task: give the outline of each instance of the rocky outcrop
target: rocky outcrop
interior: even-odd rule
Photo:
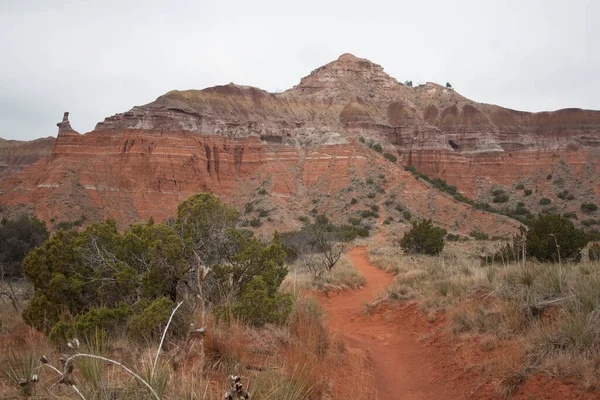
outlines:
[[[279,213],[272,221],[274,227],[286,228],[318,204],[318,209],[347,219],[344,194],[360,179],[370,176],[386,176],[386,189],[403,199],[406,206],[421,216],[433,218],[451,229],[470,232],[476,224],[484,224],[486,232],[502,234],[514,229],[515,223],[471,208],[415,179],[400,166],[411,165],[433,177],[443,178],[471,197],[485,199],[493,185],[508,185],[528,179],[543,179],[561,163],[569,166],[569,172],[598,185],[598,150],[600,146],[600,112],[571,109],[545,113],[527,113],[470,101],[454,91],[432,83],[413,88],[402,85],[385,73],[382,67],[367,60],[344,54],[338,59],[314,71],[296,86],[282,93],[271,93],[255,88],[231,84],[202,90],[170,91],[153,102],[107,118],[91,132],[81,135],[72,129],[65,113],[50,159],[39,161],[19,174],[0,181],[0,202],[6,205],[33,204],[37,215],[49,220],[65,213],[102,218],[110,216],[127,223],[154,217],[162,220],[173,214],[178,203],[193,193],[206,190],[215,193],[241,208],[256,197],[258,189],[268,188],[270,206]],[[366,145],[375,142],[400,159],[395,165]]]

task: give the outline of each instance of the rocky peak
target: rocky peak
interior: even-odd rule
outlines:
[[[58,135],[59,135],[78,133],[74,130],[73,130],[70,124],[69,117],[69,112],[64,112],[63,119],[61,122],[57,123],[58,129],[59,127]]]
[[[383,67],[368,60],[357,57],[349,53],[345,53],[336,60],[314,70],[307,76],[301,79],[300,84],[294,87],[291,91],[306,94],[321,92],[326,92],[330,94],[337,94],[350,91],[356,95],[364,96],[371,92],[384,90],[397,89],[402,86],[396,80],[385,73]]]

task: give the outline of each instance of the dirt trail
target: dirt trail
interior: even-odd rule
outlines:
[[[393,276],[381,270],[369,263],[366,257],[367,247],[356,247],[349,251],[350,258],[355,268],[364,274],[367,283],[362,289],[344,291],[324,299],[322,303],[329,319],[329,325],[333,331],[346,337],[348,348],[357,351],[365,351],[372,360],[375,376],[375,382],[378,392],[376,398],[381,400],[396,399],[408,400],[415,399],[431,399],[466,398],[453,387],[449,376],[440,376],[439,367],[448,366],[448,359],[442,360],[443,356],[435,348],[429,347],[419,341],[422,336],[436,328],[427,325],[420,327],[415,325],[416,318],[422,320],[422,316],[416,317],[417,310],[412,307],[406,307],[406,314],[400,314],[398,318],[387,318],[383,315],[365,315],[365,304],[377,297],[385,287],[393,280]]]

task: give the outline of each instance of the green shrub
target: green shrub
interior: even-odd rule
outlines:
[[[282,310],[281,306],[289,300],[277,292],[288,271],[284,264],[286,256],[280,235],[275,233],[271,244],[266,244],[253,237],[247,237],[241,234],[237,234],[235,246],[241,249],[231,260],[229,264],[222,264],[214,266],[212,275],[216,294],[227,297],[233,294],[236,301],[229,307],[215,308],[218,318],[227,318],[231,315],[241,318],[252,325],[260,325],[265,322],[280,322],[274,315],[284,316],[275,310]],[[268,315],[262,316],[257,315],[258,310],[268,311]],[[260,303],[251,305],[252,299]]]
[[[598,224],[600,223],[600,221],[599,221],[595,219],[586,219],[581,221],[582,225],[586,226],[587,227]]]
[[[410,221],[412,217],[412,215],[408,210],[403,212],[403,216],[405,220]]]
[[[328,218],[325,214],[320,214],[316,216],[315,220],[315,224],[320,225],[326,226],[330,224],[330,222]]]
[[[86,219],[86,215],[82,215],[81,217],[76,220],[72,221],[62,221],[56,224],[54,227],[57,230],[72,230],[76,228],[81,227],[84,223]]]
[[[372,199],[376,197],[376,194],[371,192],[372,193],[368,193],[367,196],[369,199]]]
[[[366,183],[368,184],[372,184],[374,183],[373,179],[369,177],[369,178],[366,179]]]
[[[530,189],[525,189],[524,191],[524,195],[526,196],[530,196],[532,194],[532,190]]]
[[[77,337],[89,337],[97,331],[102,331],[108,333],[114,334],[116,330],[126,322],[133,312],[133,308],[129,305],[123,302],[116,308],[98,307],[91,308],[88,312],[76,316],[74,324],[74,332]]]
[[[265,188],[261,188],[258,192],[259,195],[265,195],[267,194],[267,190]]]
[[[268,211],[263,209],[259,209],[259,217],[262,218],[266,217],[270,214],[269,213]]]
[[[511,213],[518,215],[526,215],[530,214],[529,210],[526,208],[524,203],[523,202],[519,202],[517,205],[517,206]]]
[[[598,229],[590,229],[586,234],[588,241],[600,241],[600,230]]]
[[[404,210],[404,206],[400,204],[397,204],[395,208],[398,212],[403,212]]]
[[[371,211],[377,213],[379,210],[379,206],[375,204],[373,205],[371,205]]]
[[[384,153],[384,157],[390,161],[394,163],[397,161],[397,157],[394,155],[390,153]]]
[[[33,217],[23,215],[11,220],[3,219],[0,225],[0,265],[2,274],[6,277],[15,278],[23,276],[22,262],[28,253],[37,247],[43,244],[50,236],[45,223]]]
[[[485,233],[474,230],[469,233],[469,236],[473,237],[476,240],[487,240],[489,239],[489,235]]]
[[[377,211],[369,210],[365,210],[361,212],[361,217],[364,218],[370,218],[370,217],[374,218],[378,218],[379,216],[378,212]]]
[[[133,316],[129,321],[128,332],[134,338],[147,341],[154,341],[160,337],[166,325],[175,306],[174,302],[166,297],[162,297],[153,301],[138,314]],[[175,314],[169,330],[172,334],[177,333],[181,334],[184,329],[184,320],[180,314]]]
[[[255,228],[260,227],[262,225],[262,221],[261,223],[260,218],[254,218],[249,221],[250,226],[254,227]]]
[[[351,225],[359,225],[362,219],[360,218],[354,217],[350,217],[349,216],[348,221]]]
[[[598,208],[596,204],[592,203],[582,203],[581,206],[581,210],[584,212],[588,213],[596,211]]]
[[[365,139],[362,135],[361,137],[360,135],[359,140],[361,143],[365,143]]]
[[[90,225],[84,231],[59,231],[42,245],[31,252],[23,261],[24,271],[34,288],[34,296],[22,312],[25,322],[59,341],[65,339],[66,335],[86,335],[100,329],[110,334],[117,334],[120,326],[129,326],[128,333],[137,338],[153,336],[162,329],[176,301],[191,293],[180,293],[188,286],[181,283],[189,279],[190,267],[201,263],[212,267],[205,293],[207,300],[216,303],[222,302],[224,293],[228,293],[227,300],[236,303],[241,297],[246,285],[256,276],[260,276],[269,288],[270,297],[288,272],[283,264],[285,255],[278,235],[274,235],[271,244],[266,244],[253,237],[250,231],[235,228],[239,222],[238,212],[206,192],[189,197],[179,205],[176,217],[167,224],[155,224],[152,220],[143,225],[133,225],[121,234],[114,220]],[[182,333],[179,322],[192,309],[179,311],[172,334]]]
[[[542,215],[533,221],[527,233],[526,251],[530,257],[534,257],[539,261],[553,261],[555,262],[559,260],[559,250],[561,260],[572,259],[578,261],[581,256],[581,250],[587,243],[587,239],[583,231],[575,228],[572,222],[567,219],[555,214],[550,214],[546,215]]]
[[[460,240],[461,236],[462,235],[449,233],[446,236],[446,240],[451,242],[455,242]]]
[[[547,180],[551,180],[552,178],[552,174],[548,174],[546,177]]]
[[[358,236],[363,237],[368,237],[370,233],[368,228],[366,227],[357,227],[356,229]]]
[[[412,173],[413,174],[419,173],[418,172],[414,166],[410,165],[406,165],[402,167],[404,170]]]
[[[450,185],[444,180],[440,178],[436,178],[430,181],[428,177],[427,178],[434,187],[440,190],[453,196],[457,196],[458,195],[462,196],[458,191],[457,187],[455,186]],[[456,199],[464,202],[466,198],[460,198],[460,197]]]
[[[292,298],[290,294],[278,293],[270,293],[266,284],[261,276],[255,276],[245,287],[238,302],[233,305],[231,311],[233,316],[246,322],[254,326],[262,326],[266,323],[276,323],[281,324],[285,322],[292,308]]]
[[[44,294],[35,294],[33,298],[27,303],[27,305],[23,311],[23,319],[27,324],[44,333],[49,333],[54,325],[59,322],[61,309],[60,304],[50,301]]]
[[[522,184],[518,184],[514,187],[518,190],[523,190],[524,188],[524,184],[520,183]]]
[[[383,149],[381,145],[382,144],[376,143],[372,146],[372,149],[379,153],[382,153]]]
[[[424,221],[414,223],[412,229],[404,235],[400,242],[401,246],[405,251],[431,255],[439,254],[443,250],[444,244],[444,237],[447,232],[441,228],[433,226],[432,220],[422,220]]]
[[[357,199],[356,198],[352,198],[350,202],[350,204],[355,204],[357,203]]]
[[[239,216],[238,211],[223,203],[216,197],[208,193],[200,193],[189,197],[178,206],[175,222],[175,228],[180,232],[179,235],[186,242],[185,246],[189,251],[193,249],[196,253],[201,255],[205,263],[213,262],[218,257],[218,253],[222,248],[222,244],[213,238],[216,236],[221,238],[223,232],[234,227],[239,220]],[[193,256],[190,254],[186,254],[187,259]]]
[[[574,196],[570,194],[568,190],[563,190],[557,194],[557,197],[563,200],[573,200],[574,198]]]
[[[508,201],[509,199],[509,195],[505,193],[500,193],[502,194],[498,194],[493,197],[493,203],[504,203]]]
[[[563,214],[564,219],[565,218],[572,219],[578,219],[577,214],[573,212],[567,212]]]
[[[551,200],[545,197],[541,199],[540,198],[539,204],[542,205],[547,205],[551,204]]]
[[[307,216],[299,216],[298,219],[300,221],[304,223],[310,222],[309,221],[309,217]]]
[[[337,231],[336,234],[338,240],[342,242],[349,242],[353,240],[358,236],[359,236],[357,226],[351,225],[342,225],[336,228]]]
[[[64,321],[59,321],[53,325],[48,335],[49,339],[57,345],[63,345],[67,343],[70,339],[76,336],[75,330],[72,323]]]

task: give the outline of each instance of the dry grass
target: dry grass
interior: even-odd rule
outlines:
[[[76,350],[68,350],[67,354],[82,352],[104,356],[119,361],[142,377],[163,400],[178,399],[201,400],[222,398],[227,385],[227,376],[233,374],[243,376],[244,385],[255,399],[306,399],[341,398],[370,399],[374,390],[370,366],[364,358],[347,353],[344,344],[330,334],[320,306],[312,300],[297,300],[287,326],[268,325],[262,328],[252,328],[236,320],[217,324],[209,313],[207,317],[207,332],[203,341],[204,353],[199,339],[188,337],[166,341],[154,374],[152,374],[157,343],[139,344],[122,337],[108,339],[105,335],[82,339],[82,346]],[[19,313],[5,311],[7,318],[6,330],[0,338],[0,370],[12,375],[12,379],[0,378],[0,398],[17,398],[23,391],[19,381],[32,375],[33,370],[40,372],[40,380],[35,386],[37,396],[44,398],[69,399],[81,398],[72,388],[58,383],[59,374],[49,368],[40,368],[40,355],[46,355],[50,364],[62,369],[58,358],[65,350],[54,347],[44,336],[28,327],[20,319]],[[74,372],[75,385],[86,399],[118,398],[128,400],[151,398],[150,391],[115,364],[88,358],[76,358]]]
[[[523,360],[523,356],[517,348],[515,351],[504,353],[498,358],[495,366],[496,386],[496,393],[503,398],[509,398],[520,386],[527,379],[527,371]]]
[[[0,280],[0,335],[15,331],[26,326],[21,317],[20,318],[20,313],[23,307],[25,299],[30,298],[32,291],[32,287],[29,283],[24,281],[14,282],[7,282],[1,279]]]
[[[588,262],[577,264],[542,264],[529,262],[525,265],[482,265],[477,251],[470,254],[458,246],[447,248],[437,257],[416,255],[404,256],[394,248],[376,245],[368,251],[369,260],[382,269],[396,273],[395,281],[387,290],[387,299],[417,301],[426,312],[445,312],[448,316],[448,329],[456,335],[468,337],[481,336],[480,348],[485,351],[495,350],[498,340],[516,341],[523,352],[517,356],[502,357],[495,362],[500,366],[496,373],[499,395],[508,396],[533,372],[541,372],[553,377],[563,378],[574,377],[581,379],[585,390],[597,390],[594,382],[600,380],[600,352],[600,264]]]
[[[492,351],[496,349],[498,345],[497,343],[497,339],[493,336],[483,336],[480,341],[479,346],[482,350],[487,352]]]
[[[343,255],[338,262],[332,269],[330,273],[325,272],[320,277],[316,278],[310,274],[304,264],[304,260],[300,259],[292,265],[288,265],[290,272],[282,284],[281,288],[284,292],[293,293],[297,293],[302,290],[312,290],[331,291],[347,289],[355,289],[365,285],[365,279],[361,272],[354,268],[346,255]]]
[[[370,262],[383,269],[396,275],[393,283],[388,290],[388,296],[393,299],[403,300],[416,298],[424,308],[442,310],[451,305],[466,298],[469,294],[467,289],[474,287],[484,281],[486,271],[481,269],[478,260],[465,254],[459,250],[444,251],[440,256],[404,255],[396,248],[375,245],[370,247],[367,256]]]

